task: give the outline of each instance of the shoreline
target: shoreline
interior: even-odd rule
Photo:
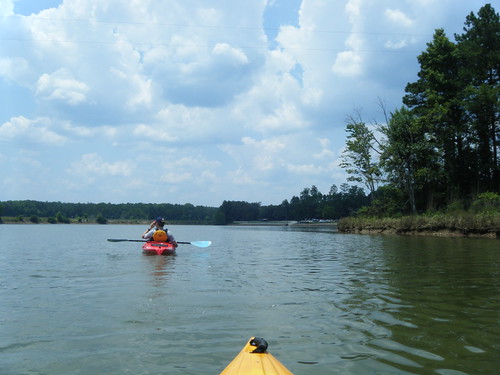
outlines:
[[[360,217],[349,217],[341,219],[338,224],[339,231],[343,233],[376,234],[388,234],[422,236],[449,237],[462,237],[481,238],[500,239],[500,214],[496,213],[459,215],[409,216],[394,218]]]
[[[380,229],[370,229],[364,228],[359,229],[339,231],[340,233],[349,234],[376,235],[388,235],[411,236],[443,237],[479,238],[492,239],[500,239],[500,232],[490,231],[480,232],[482,231],[464,232],[460,230],[447,229],[425,230],[399,230],[391,228],[389,229],[384,228]]]
[[[475,228],[471,229],[439,227],[437,228],[428,227],[412,228],[400,228],[384,225],[380,221],[377,226],[373,221],[369,224],[362,225],[351,223],[348,226],[341,222],[340,229],[337,221],[325,222],[274,221],[240,221],[227,225],[232,226],[276,227],[278,226],[308,228],[329,228],[343,234],[380,235],[415,236],[444,237],[480,238],[491,239],[500,239],[500,228]],[[69,223],[49,223],[45,220],[38,223],[27,221],[20,222],[13,219],[7,220],[4,219],[0,224],[10,225],[14,224],[21,225],[107,225],[148,225],[151,220],[110,220],[105,224],[101,224],[94,222],[84,222],[72,221]],[[215,225],[207,223],[184,223],[170,222],[169,225]]]

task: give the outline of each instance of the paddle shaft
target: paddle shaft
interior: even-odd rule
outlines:
[[[211,241],[194,241],[190,242],[180,241],[176,241],[178,245],[179,244],[188,244],[193,245],[199,247],[207,247],[211,245]],[[149,242],[146,240],[140,240],[122,239],[107,239],[107,241],[112,242]]]

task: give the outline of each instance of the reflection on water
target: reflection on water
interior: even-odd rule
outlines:
[[[166,256],[150,255],[143,254],[142,259],[148,266],[150,270],[152,282],[152,285],[157,288],[166,287],[168,282],[169,276],[173,271],[174,268],[175,254]]]
[[[274,355],[296,374],[488,374],[496,372],[500,356],[500,254],[496,240],[344,235],[322,229],[283,227],[175,227],[176,238],[184,240],[212,240],[213,246],[202,249],[187,245],[178,247],[176,256],[144,256],[136,243],[106,243],[105,238],[134,238],[141,228],[134,226],[88,226],[10,225],[0,227],[2,242],[0,284],[0,372],[7,375],[35,373],[57,374],[121,374],[125,373],[216,374],[236,355],[248,337],[256,335],[266,337]],[[18,239],[26,235],[37,239],[37,247],[20,247]]]

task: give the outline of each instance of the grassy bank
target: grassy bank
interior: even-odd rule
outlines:
[[[462,236],[500,238],[500,212],[493,213],[478,213],[474,214],[470,213],[422,215],[405,216],[394,218],[362,217],[350,217],[341,219],[338,223],[338,231],[346,233],[387,233],[419,235]]]

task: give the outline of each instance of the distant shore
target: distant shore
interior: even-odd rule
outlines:
[[[262,221],[235,221],[228,226],[282,226],[312,228],[329,228],[333,231],[346,234],[385,235],[452,237],[466,237],[500,239],[500,215],[496,214],[485,217],[453,217],[453,220],[448,219],[424,218],[420,216],[397,218],[365,218],[350,217],[341,219],[337,221],[295,221],[291,220],[275,221],[266,220]],[[20,221],[16,218],[3,217],[0,224],[43,225],[50,224],[44,217],[37,224],[27,220]],[[149,225],[151,220],[117,220],[113,219],[102,225]],[[55,223],[61,225],[75,224],[80,225],[99,224],[94,221],[84,221],[70,220],[70,223]],[[170,221],[167,225],[212,225],[209,223],[199,223]]]

